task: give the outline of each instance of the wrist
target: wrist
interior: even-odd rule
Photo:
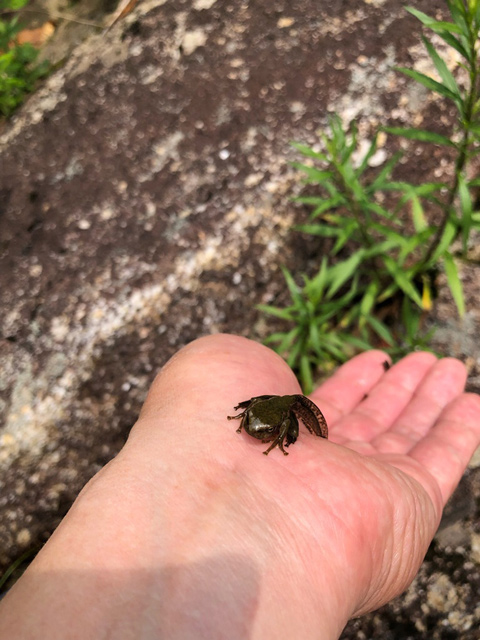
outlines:
[[[63,638],[68,624],[69,635],[80,639],[110,635],[117,638],[143,637],[148,638],[259,638],[297,637],[327,640],[338,638],[352,611],[337,572],[328,560],[326,541],[299,539],[283,507],[263,496],[261,477],[218,466],[208,471],[186,466],[173,477],[166,471],[149,479],[158,492],[154,500],[143,479],[135,482],[128,468],[142,468],[134,461],[120,457],[87,486],[58,530],[4,603],[1,638]],[[41,620],[42,632],[37,634],[28,628],[29,619]],[[318,557],[319,544],[325,551],[325,557]],[[113,501],[111,486],[117,487]],[[311,558],[309,548],[317,549]]]

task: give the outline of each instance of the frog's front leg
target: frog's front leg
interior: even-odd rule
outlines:
[[[240,433],[245,424],[247,409],[239,414],[234,416],[227,416],[227,419],[230,420],[237,419],[241,419],[241,421],[240,425],[236,431],[238,433]],[[236,410],[239,407],[235,407]]]
[[[278,436],[274,440],[267,450],[263,452],[265,456],[274,448],[278,445],[284,455],[288,455],[288,452],[284,450],[283,445],[284,439],[287,437],[291,424],[290,418],[286,418],[283,422],[280,427]]]

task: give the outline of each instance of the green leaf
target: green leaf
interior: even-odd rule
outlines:
[[[286,309],[282,309],[269,305],[258,304],[260,305],[256,305],[256,308],[261,311],[270,315],[277,317],[281,319],[292,321],[294,318],[292,313],[291,308]]]
[[[442,145],[449,146],[456,148],[458,146],[447,137],[437,133],[426,130],[413,128],[393,127],[384,127],[384,131],[410,139]]]
[[[351,257],[344,261],[336,264],[329,270],[332,278],[331,284],[328,289],[327,296],[330,299],[355,273],[359,264],[363,260],[365,251],[362,248],[354,253]]]
[[[345,203],[345,198],[339,194],[338,196],[334,196],[324,201],[313,210],[310,215],[311,218],[314,219],[321,216],[326,211],[336,208],[340,205]]]
[[[460,29],[460,33],[467,37],[469,31],[467,23],[467,17],[465,7],[462,1],[456,0],[447,0],[447,4],[449,8],[450,12],[455,23]]]
[[[362,316],[366,316],[370,314],[375,304],[378,292],[379,292],[379,283],[373,280],[368,286],[360,303],[360,312]]]
[[[11,575],[28,559],[38,553],[38,547],[33,547],[26,551],[21,555],[11,564],[7,568],[3,574],[0,578],[0,590],[4,587]]]
[[[317,354],[321,354],[321,349],[322,351],[321,344],[322,342],[320,336],[319,330],[316,322],[311,322],[309,329],[309,333],[310,343],[313,348]]]
[[[397,262],[403,269],[403,265],[408,256],[421,246],[425,246],[429,239],[435,233],[435,229],[433,226],[429,226],[421,232],[418,232],[411,236],[405,238],[405,242],[397,257]]]
[[[281,269],[287,284],[292,300],[296,307],[302,307],[304,303],[298,285],[296,284],[292,275],[286,267],[282,265]]]
[[[457,225],[451,218],[447,222],[443,231],[441,239],[427,265],[434,265],[438,260],[445,252],[449,247],[456,235]]]
[[[381,338],[388,344],[391,346],[395,343],[391,333],[384,323],[379,320],[374,316],[367,316],[367,322],[377,334]]]
[[[424,212],[423,207],[420,200],[416,194],[412,194],[411,204],[412,210],[412,218],[414,226],[416,232],[420,232],[424,230],[428,227]]]
[[[459,34],[463,33],[462,29],[457,25],[453,23],[449,22],[444,22],[435,20],[426,14],[412,7],[405,7],[406,10],[417,18],[428,28],[436,32],[443,31],[448,31]]]
[[[303,391],[307,394],[311,392],[313,388],[313,380],[310,359],[305,355],[300,356],[300,375],[302,386]]]
[[[446,87],[459,97],[460,97],[460,91],[454,77],[448,68],[445,62],[430,42],[422,36],[422,40],[443,82]]]
[[[329,269],[326,257],[323,257],[319,271],[313,278],[306,281],[304,289],[307,296],[316,307],[322,298],[325,287],[326,286],[329,274]]]
[[[471,227],[472,225],[472,202],[469,190],[462,174],[459,174],[458,183],[459,195],[462,213],[462,218],[461,222],[462,230],[462,244],[463,252],[465,253],[467,249],[467,245]]]
[[[332,254],[336,255],[340,250],[352,237],[357,229],[357,223],[355,220],[351,220],[343,227],[341,235],[339,235],[332,249]]]
[[[367,191],[370,194],[377,190],[382,189],[386,180],[391,174],[394,168],[402,156],[402,152],[397,152],[392,157],[382,168],[375,178],[371,185],[368,186]]]
[[[313,158],[328,163],[328,157],[323,153],[315,151],[306,145],[300,143],[292,142],[291,145],[300,152],[304,156]]]
[[[21,9],[22,8],[27,4],[29,0],[7,0],[7,2],[0,2],[0,8],[4,9],[2,5],[4,5],[6,9],[17,10]]]
[[[363,158],[361,163],[355,171],[356,176],[358,177],[363,174],[367,167],[368,167],[368,163],[370,159],[375,153],[377,149],[378,139],[378,132],[376,132],[367,152]]]
[[[344,349],[344,345],[342,344],[339,346],[334,343],[334,334],[329,334],[324,344],[324,350],[331,354],[335,360],[341,362],[345,362],[346,356]]]
[[[459,277],[457,267],[453,258],[449,252],[445,252],[444,257],[445,272],[447,277],[447,281],[461,318],[465,312],[465,307],[462,284]]]
[[[392,222],[392,216],[391,212],[387,210],[377,203],[373,201],[367,201],[364,203],[362,203],[364,209],[375,213],[380,216],[388,219]]]
[[[301,163],[293,162],[292,161],[291,166],[301,171],[307,175],[310,182],[322,184],[326,180],[332,178],[333,174],[329,171],[322,171],[313,167]]]
[[[419,328],[420,318],[420,314],[415,306],[415,310],[412,306],[412,302],[408,296],[404,296],[402,302],[402,308],[401,315],[402,321],[406,329],[407,337],[411,340],[416,334]]]
[[[356,348],[360,350],[368,350],[374,347],[367,341],[354,336],[353,335],[343,334],[343,340]]]
[[[342,233],[342,229],[323,224],[317,223],[315,224],[311,224],[299,225],[295,226],[295,230],[301,231],[310,235],[322,236],[323,237],[336,237]]]
[[[444,183],[425,182],[425,183],[418,185],[414,186],[414,192],[419,196],[428,196],[448,186]]]
[[[297,360],[300,354],[304,351],[304,347],[303,340],[299,340],[293,344],[293,346],[288,355],[287,360],[288,365],[292,368],[296,367]]]
[[[400,67],[396,67],[396,70],[413,79],[423,85],[430,90],[452,100],[458,105],[458,96],[443,84],[436,81],[432,78],[422,73],[408,68]]]
[[[450,46],[459,52],[460,54],[465,60],[470,61],[470,57],[468,51],[468,47],[466,47],[461,43],[459,39],[447,31],[437,31],[437,35],[442,39]],[[446,24],[451,24],[450,22]]]
[[[404,237],[400,237],[395,236],[389,239],[377,243],[368,249],[365,250],[365,258],[371,258],[379,255],[383,255],[398,247],[403,245],[405,241]]]
[[[291,347],[294,341],[298,336],[300,330],[298,326],[295,326],[292,330],[285,334],[283,334],[283,339],[279,343],[276,350],[280,353],[284,353],[288,351]],[[282,334],[278,334],[276,335],[282,336]]]
[[[409,296],[421,309],[422,307],[422,300],[417,290],[411,280],[411,274],[405,270],[389,256],[384,256],[384,264],[399,288],[403,290],[405,294]]]

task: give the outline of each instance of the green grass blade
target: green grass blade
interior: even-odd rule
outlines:
[[[302,163],[292,162],[291,166],[302,172],[306,174],[309,182],[322,184],[322,182],[328,179],[331,179],[333,175],[330,171],[316,169],[315,167],[311,167]]]
[[[286,361],[288,365],[292,368],[294,368],[300,355],[304,350],[304,345],[303,340],[299,339],[298,341],[294,343],[292,348],[289,353]]]
[[[389,177],[402,156],[402,152],[397,152],[383,167],[377,175],[371,185],[369,185],[367,189],[367,193],[372,193],[375,191],[383,188],[385,182]]]
[[[305,355],[300,356],[300,365],[299,370],[302,389],[305,394],[311,393],[313,389],[313,380],[311,364],[310,359]]]
[[[374,316],[367,316],[367,322],[379,337],[385,341],[388,345],[393,346],[394,342],[393,336],[389,330],[384,323],[379,320]]]
[[[325,287],[327,283],[329,269],[326,257],[323,257],[319,271],[314,277],[306,282],[304,289],[307,296],[316,307],[322,298]]]
[[[412,218],[415,230],[417,233],[425,230],[428,226],[422,204],[418,197],[414,192],[411,199],[411,206]]]
[[[355,273],[358,266],[364,257],[365,251],[361,249],[352,254],[350,258],[333,266],[330,271],[331,272],[332,280],[327,292],[327,298],[330,299]]]
[[[328,163],[328,157],[323,153],[315,151],[306,145],[292,141],[291,146],[300,152],[304,156],[313,158]]]
[[[294,316],[292,312],[291,307],[286,309],[281,309],[274,306],[260,304],[255,306],[257,309],[269,315],[285,320],[294,321]]]
[[[377,296],[379,289],[379,283],[374,281],[369,284],[361,301],[360,306],[360,312],[362,316],[366,316],[370,314],[376,302]]]
[[[416,303],[422,309],[422,300],[417,290],[413,284],[409,275],[402,267],[389,256],[384,256],[384,262],[385,266],[389,272],[398,287]]]
[[[281,266],[282,271],[293,302],[296,307],[300,308],[303,306],[303,302],[301,294],[299,288],[295,282],[293,276],[285,266]]]
[[[447,31],[437,31],[438,36],[446,42],[450,46],[457,51],[465,60],[469,61],[470,59],[467,48],[465,48],[463,44],[453,35]],[[446,24],[451,24],[450,22]]]
[[[465,307],[462,284],[458,274],[458,269],[452,256],[448,251],[444,255],[444,265],[448,284],[458,310],[460,317],[463,317],[465,313]]]
[[[405,7],[406,10],[422,22],[426,27],[431,29],[436,32],[441,31],[448,31],[459,34],[463,33],[461,28],[456,24],[450,22],[446,22],[438,21],[424,13],[412,7]]]
[[[460,98],[460,91],[454,77],[448,68],[445,62],[430,42],[426,38],[422,36],[422,40],[430,56],[439,75],[442,80],[444,85]]]
[[[460,33],[465,36],[467,35],[469,30],[467,23],[467,18],[465,6],[463,4],[463,0],[447,0],[447,4],[449,8],[450,12],[455,23],[460,29]]]
[[[395,67],[396,70],[410,77],[424,86],[428,89],[445,97],[457,103],[458,103],[458,96],[450,90],[447,86],[420,72],[404,67]]]
[[[368,163],[370,159],[375,153],[377,149],[378,141],[378,131],[374,136],[374,137],[362,161],[355,171],[356,176],[358,177],[363,174],[367,167],[368,167]]]
[[[463,252],[466,253],[468,241],[472,224],[472,211],[473,207],[470,192],[464,178],[460,173],[458,188],[462,214],[461,227],[462,225],[462,244]]]
[[[294,341],[298,337],[299,331],[299,327],[297,326],[287,333],[282,335],[281,333],[275,335],[282,337],[278,344],[277,349],[278,353],[284,353],[288,351],[291,347]]]
[[[447,222],[440,241],[437,247],[429,261],[427,266],[430,265],[434,265],[445,252],[448,248],[452,242],[456,235],[457,225],[454,221],[450,219]]]
[[[336,237],[342,234],[342,229],[319,223],[314,224],[307,224],[294,226],[296,230],[312,235],[326,237]]]
[[[388,133],[423,142],[427,142],[456,148],[458,146],[447,137],[437,133],[426,130],[413,128],[393,127],[384,127],[384,131]]]
[[[4,586],[12,575],[25,561],[38,552],[39,548],[35,547],[27,550],[12,563],[5,571],[0,578],[0,592]]]

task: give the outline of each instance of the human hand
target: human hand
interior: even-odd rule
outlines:
[[[402,591],[413,579],[437,527],[443,507],[480,440],[480,398],[462,392],[466,373],[461,363],[423,353],[412,354],[385,372],[385,354],[373,350],[350,361],[312,395],[328,421],[330,440],[317,439],[300,426],[300,435],[287,458],[277,449],[263,457],[265,444],[235,430],[225,418],[238,402],[260,394],[292,394],[300,391],[295,377],[283,361],[270,350],[240,337],[218,335],[196,341],[178,353],[164,368],[153,385],[139,420],[122,452],[89,483],[49,543],[0,606],[0,638],[63,638],[66,620],[72,638],[94,638],[109,634],[116,638],[337,638],[349,618],[380,606]]]

